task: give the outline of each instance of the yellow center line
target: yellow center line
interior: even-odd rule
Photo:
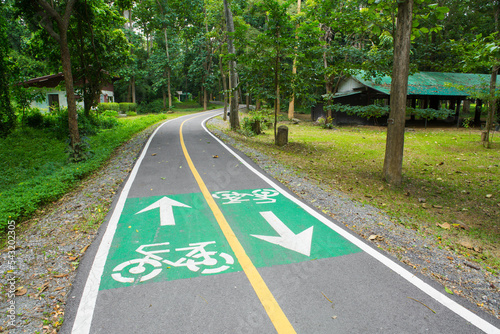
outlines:
[[[254,265],[246,253],[212,196],[198,172],[193,163],[186,148],[183,137],[182,131],[184,123],[198,116],[195,116],[184,121],[181,125],[179,130],[181,147],[192,173],[196,180],[203,195],[214,215],[223,233],[240,264],[249,281],[261,302],[275,328],[278,333],[296,333],[294,329],[274,297]]]

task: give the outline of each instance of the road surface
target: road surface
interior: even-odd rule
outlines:
[[[204,122],[222,111],[216,110],[173,119],[161,125],[146,144],[99,234],[82,261],[66,310],[62,333],[452,333],[499,333],[499,321],[455,296],[443,295],[443,287],[418,276],[353,234],[339,223],[303,203],[276,181],[268,176],[246,157],[226,146],[205,129]]]

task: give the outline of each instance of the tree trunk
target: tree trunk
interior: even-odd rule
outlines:
[[[129,88],[130,96],[128,100],[128,102],[136,103],[135,84],[135,76],[132,76],[129,83],[130,87]],[[128,16],[129,22],[129,30],[131,34],[133,33],[132,14],[132,8],[130,8],[129,11],[129,18]],[[132,55],[133,51],[132,44],[130,48],[131,53]]]
[[[46,0],[38,0],[39,5],[44,9],[45,13],[56,21],[60,33],[57,33],[53,30],[52,25],[44,25],[44,27],[51,36],[59,43],[61,56],[61,60],[65,84],[68,108],[68,121],[70,137],[70,145],[73,151],[73,157],[78,158],[80,154],[80,139],[78,127],[76,100],[74,92],[73,79],[70,54],[67,37],[69,22],[76,0],[68,0],[63,18],[54,8],[52,3],[52,6]]]
[[[475,113],[474,120],[474,126],[480,128],[481,124],[481,118],[482,104],[482,100],[478,99],[476,101]]]
[[[208,102],[207,89],[205,88],[203,88],[203,110],[208,110]]]
[[[290,102],[289,101],[288,118],[290,119],[294,118],[295,104],[295,89],[292,94],[292,96]],[[293,78],[295,77],[297,72],[296,61],[296,54],[293,60],[292,76]],[[297,12],[300,13],[301,11],[301,0],[297,0]],[[298,42],[298,35],[299,34],[295,33],[295,37]],[[296,24],[296,29],[298,29],[300,24]],[[295,47],[295,50],[297,50],[297,47]]]
[[[411,39],[413,0],[398,2],[398,7],[397,24],[394,51],[394,58],[391,89],[390,113],[388,121],[386,148],[383,170],[385,179],[389,184],[400,185],[402,182],[402,167],[404,147],[404,134],[407,94],[409,67],[409,59]]]
[[[227,90],[227,80],[224,70],[223,72],[222,57],[219,57],[219,66],[221,74],[223,85],[223,91],[224,107],[223,120],[226,121],[227,119],[227,109],[228,105]]]
[[[226,24],[228,36],[228,52],[230,56],[229,65],[230,70],[231,92],[230,115],[230,122],[232,130],[236,130],[240,128],[238,110],[238,89],[237,84],[236,63],[235,59],[236,55],[235,49],[233,41],[234,26],[232,14],[231,10],[229,7],[227,0],[224,0],[224,8],[225,12]]]
[[[164,28],[164,35],[166,47],[166,52],[167,60],[169,63],[167,67],[167,89],[168,93],[169,109],[173,108],[172,107],[172,103],[171,86],[171,75],[170,60],[168,44],[168,39],[167,30],[168,29]]]
[[[274,132],[275,144],[277,144],[277,126],[278,114],[280,110],[280,101],[279,96],[280,92],[279,77],[279,68],[280,60],[278,55],[275,60],[275,88],[276,96],[274,109],[275,115],[274,128]],[[279,54],[278,51],[277,54]]]
[[[485,132],[484,144],[487,148],[491,148],[490,137],[490,133],[492,128],[497,107],[497,100],[495,94],[497,78],[497,75],[500,68],[500,65],[495,65],[492,70],[490,82],[490,94],[489,109],[486,123]]]
[[[457,128],[459,128],[460,124],[460,114],[461,102],[463,102],[459,99],[458,98],[455,111],[455,115],[457,124]]]
[[[70,138],[71,142],[69,142],[75,153],[79,153],[80,136],[79,135],[77,116],[76,100],[74,92],[73,79],[71,67],[70,53],[68,45],[67,36],[67,31],[63,31],[60,27],[60,43],[62,64],[65,84],[67,98],[68,108],[68,119]]]
[[[246,108],[248,112],[250,109],[250,98],[249,87],[247,83],[247,88],[246,103]]]
[[[332,84],[330,79],[326,72],[324,76],[325,80],[325,85],[326,93],[328,96],[326,106],[327,104],[327,117],[332,117],[331,105],[332,101],[331,102],[330,94],[332,94]],[[325,71],[328,67],[327,57],[326,52],[326,44],[324,47],[325,49],[323,53],[323,63]]]
[[[164,88],[162,88],[163,104],[163,108],[166,109],[166,101],[167,97],[166,96],[166,92]]]
[[[135,77],[134,75],[131,79],[131,83],[130,81],[131,87],[131,93],[132,103],[136,103],[136,92],[135,81]]]

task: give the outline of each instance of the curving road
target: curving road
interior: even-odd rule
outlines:
[[[239,152],[226,146],[204,128],[204,121],[222,112],[217,110],[169,120],[159,127],[146,144],[99,234],[82,261],[66,310],[62,333],[383,333],[500,333],[498,320],[458,298],[440,293],[442,287],[417,275],[387,257],[335,221],[303,203]]]

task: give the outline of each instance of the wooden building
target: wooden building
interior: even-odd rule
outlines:
[[[482,89],[489,90],[490,74],[449,73],[429,72],[420,72],[409,76],[408,81],[408,106],[416,108],[428,108],[437,109],[446,108],[455,110],[455,115],[447,121],[458,122],[460,115],[462,102],[468,100],[472,91]],[[363,71],[358,74],[342,79],[334,98],[334,103],[346,104],[356,106],[362,106],[374,104],[383,105],[390,105],[391,76],[368,77]],[[334,111],[334,121],[338,124],[370,124],[368,120]],[[314,120],[327,114],[323,111],[323,102],[319,102],[312,110],[312,119]],[[480,117],[480,111],[475,118]]]
[[[33,87],[41,92],[44,97],[41,102],[32,101],[31,106],[32,107],[40,109],[40,111],[45,112],[49,111],[50,107],[58,106],[61,107],[67,107],[67,100],[63,82],[64,78],[63,73],[59,73],[57,74],[44,76],[28,80],[22,83],[23,86],[28,87]],[[113,83],[109,82],[102,87],[102,89],[99,102],[114,102],[114,90]],[[83,106],[83,99],[77,96],[77,105],[84,107]],[[75,82],[75,89],[82,83]]]

